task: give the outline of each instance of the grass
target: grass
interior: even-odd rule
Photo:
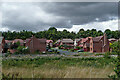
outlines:
[[[93,56],[94,54],[95,53],[85,52],[79,52],[79,53],[72,56]]]
[[[114,74],[115,73],[111,70],[113,69],[108,66],[105,68],[104,69],[100,68],[84,67],[78,67],[76,66],[72,67],[68,67],[68,66],[64,69],[60,69],[52,66],[52,68],[50,65],[46,64],[42,65],[45,67],[43,68],[44,67],[26,68],[18,68],[14,67],[7,69],[9,68],[3,69],[4,74],[19,74],[18,77],[19,78],[108,78],[106,77],[110,74]]]
[[[17,77],[22,78],[107,78],[108,76],[109,75],[114,74],[113,67],[114,67],[114,63],[116,60],[116,58],[72,58],[56,57],[51,57],[53,58],[47,57],[38,57],[40,58],[29,59],[31,58],[21,59],[4,59],[2,63],[3,64],[2,66],[3,70],[2,68],[3,73],[5,76],[9,75],[9,77],[12,77],[14,73],[15,75],[18,74]]]

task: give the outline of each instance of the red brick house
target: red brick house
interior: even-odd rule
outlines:
[[[109,42],[105,33],[103,36],[95,37],[90,39],[90,52],[105,52],[109,51]]]
[[[34,53],[36,51],[45,52],[46,50],[46,39],[39,39],[33,36],[29,39],[26,39],[26,44],[24,45],[30,49],[30,53]]]
[[[0,37],[0,53],[4,52],[5,40],[3,37]]]
[[[62,39],[60,43],[60,45],[66,45],[67,46],[66,49],[73,49],[74,47],[74,41],[71,39]],[[65,48],[65,47],[64,46],[64,48]]]
[[[74,41],[71,39],[62,39],[60,45],[64,45],[64,44],[72,46],[74,45]]]
[[[56,41],[55,46],[57,47],[61,45],[66,45],[67,47],[67,49],[71,49],[74,48],[74,41],[71,39],[64,39],[60,40],[60,39]]]

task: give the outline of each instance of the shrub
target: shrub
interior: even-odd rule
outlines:
[[[77,46],[76,45],[76,49],[81,49],[81,47]]]
[[[74,52],[74,49],[70,49],[71,52]]]
[[[60,44],[59,49],[63,49],[61,48],[65,46],[61,45]]]
[[[110,55],[109,57],[110,53],[111,52],[107,52],[104,54],[104,58],[110,58]]]
[[[40,54],[40,52],[41,51],[37,50],[33,53],[38,54]]]
[[[6,57],[10,56],[12,54],[10,53],[6,53],[5,56]]]
[[[28,54],[29,53],[29,49],[27,47],[23,46],[19,46],[17,49],[17,52],[20,54]]]
[[[114,42],[111,46],[114,52],[117,53],[118,57],[117,55],[117,59],[116,64],[114,69],[115,75],[107,76],[113,79],[118,78],[118,80],[120,79],[120,41],[116,42]]]

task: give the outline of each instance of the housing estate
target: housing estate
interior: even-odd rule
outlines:
[[[25,40],[20,39],[10,40],[4,40],[3,38],[4,43],[4,48],[3,48],[6,53],[8,50],[12,53],[14,53],[18,50],[14,49],[15,46],[16,48],[16,45],[15,44],[19,42],[20,46],[24,46],[28,48],[29,48],[30,52],[30,53],[34,53],[36,51],[45,52],[46,50],[46,39],[39,39],[34,36],[30,37],[32,38],[28,38]],[[6,44],[8,46],[5,47]],[[2,43],[3,43],[3,42],[2,41]],[[13,48],[12,48],[12,47],[13,47]]]
[[[2,37],[0,37],[0,52],[5,52],[9,49],[10,52],[13,53],[17,51],[15,49],[11,49],[11,46],[14,44],[18,42],[20,43],[20,46],[24,46],[28,48],[29,48],[30,52],[30,53],[34,53],[35,51],[44,52],[46,51],[46,47],[48,46],[53,47],[55,46],[56,47],[63,46],[60,48],[65,49],[73,49],[77,50],[76,47],[81,47],[79,48],[84,50],[84,52],[93,52],[91,53],[96,52],[96,53],[99,52],[105,52],[110,51],[109,44],[110,43],[112,43],[118,40],[116,39],[107,39],[107,37],[105,33],[103,36],[93,37],[88,37],[84,38],[76,39],[74,41],[71,39],[60,39],[55,42],[54,46],[53,45],[53,40],[40,39],[35,37],[35,36],[30,37],[32,38],[28,38],[25,40],[20,39],[10,40],[6,40]],[[12,46],[14,47],[16,45]]]

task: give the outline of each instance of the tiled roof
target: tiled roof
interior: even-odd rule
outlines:
[[[5,40],[5,43],[12,43],[14,41],[12,40]]]
[[[82,38],[81,44],[82,43],[83,43],[87,41],[87,38]]]
[[[65,43],[73,43],[73,40],[71,39],[62,39],[62,42]]]
[[[80,41],[81,39],[82,38],[78,39],[75,39],[76,42]]]
[[[112,38],[107,40],[110,40],[108,41],[116,40],[118,39]]]
[[[30,41],[32,39],[28,38],[25,40],[23,41],[26,42],[26,43]]]
[[[61,41],[61,40],[60,39],[55,42],[58,43]]]
[[[34,38],[35,38],[33,35],[33,37],[26,39],[25,42],[28,43]],[[36,39],[40,41],[41,42],[45,43],[46,41],[46,39],[42,39],[36,38]]]
[[[12,41],[15,43],[19,41],[20,43],[24,43],[25,42],[21,39],[16,39]]]
[[[97,36],[99,37],[94,37],[93,40],[94,42],[98,42],[103,36]]]
[[[53,42],[53,40],[46,40],[47,43]]]

